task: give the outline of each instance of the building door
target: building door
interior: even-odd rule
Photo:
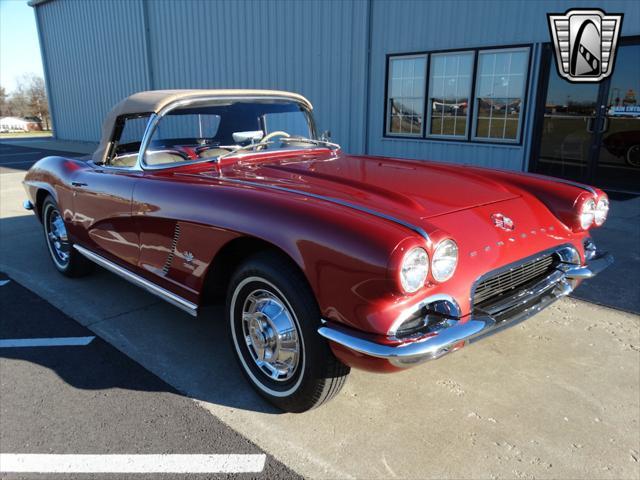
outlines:
[[[619,46],[613,75],[598,84],[573,84],[559,77],[549,48],[543,59],[543,71],[548,79],[542,87],[540,98],[545,102],[539,105],[537,127],[538,147],[532,151],[531,171],[593,184],[604,189],[624,191],[640,192],[640,42],[627,42]]]

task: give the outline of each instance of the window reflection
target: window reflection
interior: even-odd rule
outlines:
[[[476,80],[476,112],[475,137],[505,140],[517,140],[519,137],[521,113],[524,97],[528,60],[528,49],[480,51],[478,59],[478,72]]]
[[[387,132],[392,134],[415,135],[421,135],[423,122],[426,58],[425,56],[414,57],[390,58],[389,95],[387,110],[388,114],[387,125]]]
[[[429,89],[430,87],[429,102],[430,109],[429,128],[430,135],[435,136],[465,137],[467,132],[468,116],[468,107],[471,85],[471,74],[473,66],[473,51],[449,54],[435,54],[431,56]]]

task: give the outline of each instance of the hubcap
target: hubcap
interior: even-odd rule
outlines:
[[[57,210],[54,208],[48,216],[47,227],[47,236],[50,248],[57,262],[60,266],[65,267],[68,262],[70,253],[70,245],[65,225],[61,216]]]
[[[290,312],[279,298],[267,290],[254,290],[246,299],[242,311],[242,329],[246,344],[253,360],[263,373],[273,380],[280,381],[287,381],[293,376],[299,363],[300,351],[300,343],[295,323]]]
[[[627,153],[627,157],[628,163],[632,165],[633,166],[639,166],[640,168],[640,145],[635,145],[630,147]]]

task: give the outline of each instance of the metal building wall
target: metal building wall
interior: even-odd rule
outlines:
[[[366,2],[278,1],[231,1],[167,2],[148,2],[148,11],[151,51],[151,68],[154,88],[260,88],[289,90],[303,94],[314,104],[316,120],[320,129],[331,129],[334,139],[351,150],[362,150],[365,123],[361,113],[365,105]]]
[[[367,21],[367,3],[358,1],[333,2],[311,1],[226,1],[148,2],[144,0],[83,2],[55,0],[36,6],[42,37],[57,136],[62,139],[97,140],[101,121],[106,111],[121,98],[137,90],[175,88],[261,88],[290,90],[304,94],[314,105],[319,129],[332,129],[333,138],[351,151],[364,150]]]
[[[538,85],[541,43],[550,42],[546,16],[547,12],[563,12],[570,8],[601,8],[608,12],[625,12],[622,35],[640,35],[640,2],[620,1],[601,1],[594,4],[585,3],[573,4],[562,1],[462,1],[446,0],[414,1],[373,0],[371,15],[371,44],[368,150],[371,154],[467,163],[526,171],[531,148],[535,98]],[[395,139],[383,136],[385,92],[385,63],[387,54],[508,45],[533,44],[530,80],[522,145],[507,145],[431,140]]]
[[[119,100],[135,91],[146,89],[149,83],[145,67],[145,54],[142,4],[137,0],[124,2],[105,0],[91,2],[55,1],[38,4],[35,8],[37,19],[54,128],[57,138],[86,141],[98,141],[104,114]]]

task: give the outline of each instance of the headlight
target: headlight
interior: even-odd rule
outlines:
[[[458,261],[458,249],[457,244],[452,240],[448,239],[439,243],[434,252],[432,262],[432,274],[435,280],[439,282],[443,282],[451,278],[456,268]]]
[[[595,211],[595,217],[594,221],[597,226],[601,226],[605,221],[607,217],[609,209],[609,202],[606,197],[602,197],[598,202]]]
[[[405,255],[402,262],[400,273],[400,278],[402,287],[407,293],[411,293],[415,292],[423,286],[427,277],[429,266],[429,258],[427,253],[423,248],[417,247],[408,251]]]
[[[591,226],[594,221],[595,215],[596,204],[594,199],[589,199],[583,203],[581,210],[579,214],[579,219],[580,225],[582,229],[587,230]]]

